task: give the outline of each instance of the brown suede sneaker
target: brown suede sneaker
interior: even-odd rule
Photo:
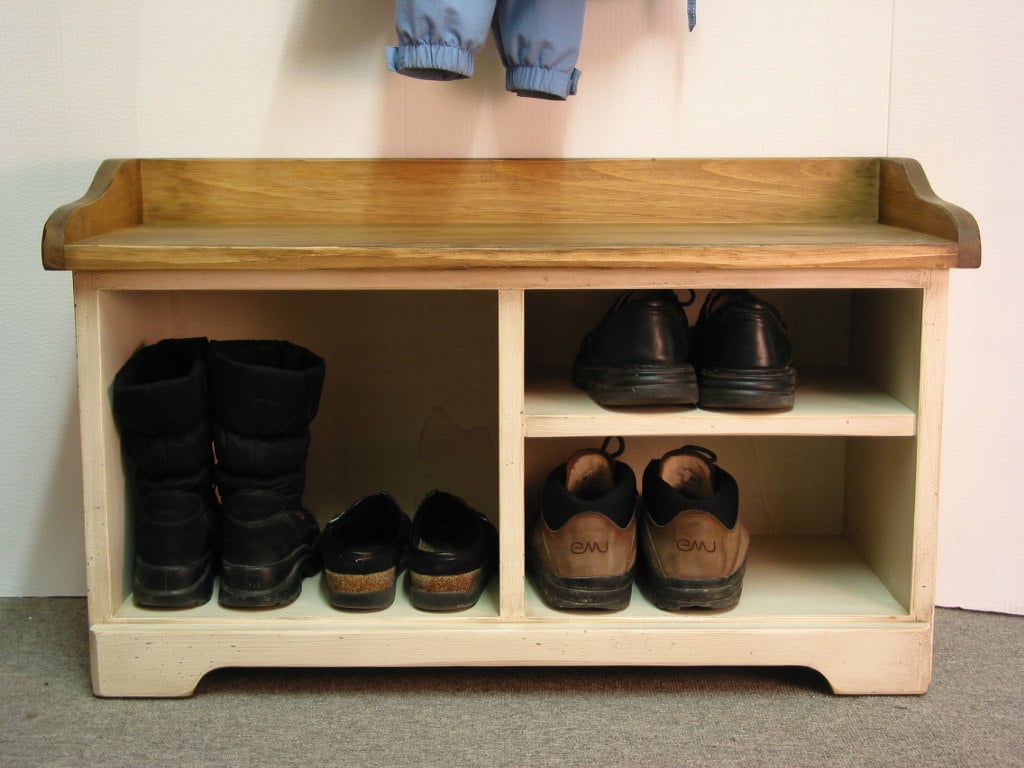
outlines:
[[[731,608],[739,601],[749,546],[749,532],[738,520],[738,487],[733,477],[715,464],[717,458],[713,452],[696,446],[685,446],[650,462],[643,476],[644,511],[641,522],[641,545],[646,560],[651,597],[658,607],[668,610],[688,608]]]
[[[568,461],[551,472],[546,480],[541,511],[529,536],[527,554],[542,599],[553,608],[615,610],[625,608],[630,600],[637,549],[636,524],[637,497],[635,476],[630,468],[601,449],[584,449],[573,454]]]

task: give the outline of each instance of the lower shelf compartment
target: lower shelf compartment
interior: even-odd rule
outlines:
[[[415,609],[401,589],[394,604],[386,610],[367,613],[334,609],[329,603],[321,577],[306,579],[301,597],[290,606],[256,611],[221,608],[215,598],[204,606],[182,610],[147,609],[127,600],[116,614],[116,619],[164,625],[244,626],[256,629],[301,629],[307,624],[327,625],[343,632],[347,627],[384,629],[392,625],[435,627],[526,621],[565,624],[568,630],[577,622],[592,626],[644,623],[670,624],[706,624],[761,621],[801,621],[805,619],[842,621],[907,618],[907,611],[843,538],[836,536],[754,536],[741,599],[735,608],[725,611],[691,611],[669,612],[658,609],[645,596],[640,583],[634,585],[630,607],[618,612],[563,611],[545,607],[528,578],[524,594],[525,616],[501,617],[498,579],[492,581],[476,606],[468,610],[449,613],[433,613]]]
[[[694,610],[671,612],[658,609],[644,594],[642,572],[638,575],[629,606],[622,611],[605,614],[577,611],[568,612],[549,608],[542,603],[531,582],[527,586],[527,617],[547,621],[572,621],[582,617],[596,617],[593,621],[708,625],[740,621],[754,622],[759,621],[799,622],[805,619],[842,621],[863,619],[906,618],[907,611],[843,538],[832,536],[756,536],[752,539],[741,599],[735,608],[718,611]]]

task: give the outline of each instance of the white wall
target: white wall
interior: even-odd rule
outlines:
[[[590,0],[580,63],[580,93],[564,104],[518,98],[503,91],[503,73],[492,44],[482,51],[473,80],[441,84],[407,79],[386,71],[383,50],[394,38],[391,3],[386,0],[137,0],[7,0],[0,5],[0,268],[1,420],[6,438],[0,444],[0,595],[81,594],[84,590],[72,309],[69,274],[42,272],[38,251],[43,221],[53,209],[82,195],[101,159],[117,156],[620,156],[904,155],[921,159],[937,193],[978,216],[984,249],[982,270],[953,274],[939,562],[939,604],[1024,613],[1024,480],[1020,434],[1013,411],[1024,377],[1016,331],[1024,278],[1013,262],[1024,242],[1021,148],[1024,6],[1014,0],[863,0],[699,0],[697,30],[686,33],[684,0]]]

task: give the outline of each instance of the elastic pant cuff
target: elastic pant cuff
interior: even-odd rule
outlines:
[[[580,71],[574,68],[571,72],[565,72],[533,66],[515,66],[506,70],[506,89],[522,96],[563,100],[576,93]]]
[[[387,47],[387,66],[393,72],[421,79],[434,80],[451,80],[469,78],[474,73],[474,58],[472,52],[449,45],[422,43],[420,44],[391,46]]]

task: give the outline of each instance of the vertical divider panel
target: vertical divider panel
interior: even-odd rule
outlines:
[[[909,615],[913,601],[914,516],[918,490],[916,483],[919,437],[906,437],[850,438],[847,443],[844,531],[847,539]],[[884,390],[918,415],[925,276],[920,272],[913,279],[920,287],[891,289],[857,288],[851,295],[850,362],[853,371]]]
[[[525,374],[524,291],[519,289],[501,289],[498,293],[498,376],[499,488],[500,614],[503,619],[518,619],[525,616],[525,523],[524,500],[524,398]]]
[[[937,534],[940,480],[942,425],[944,393],[949,272],[945,270],[930,270],[923,297],[921,354],[918,407],[917,460],[915,483],[918,496],[915,504],[911,612],[914,618],[930,622],[934,612],[936,569]]]
[[[114,437],[104,431],[104,415],[107,411],[102,368],[102,338],[98,290],[94,290],[88,275],[74,274],[74,292],[78,377],[79,414],[82,451],[83,501],[85,516],[86,561],[89,623],[93,625],[110,619],[115,609],[123,600],[121,589],[122,578],[117,565],[123,561],[123,542],[110,535],[108,464],[115,458],[108,449],[108,443]]]

